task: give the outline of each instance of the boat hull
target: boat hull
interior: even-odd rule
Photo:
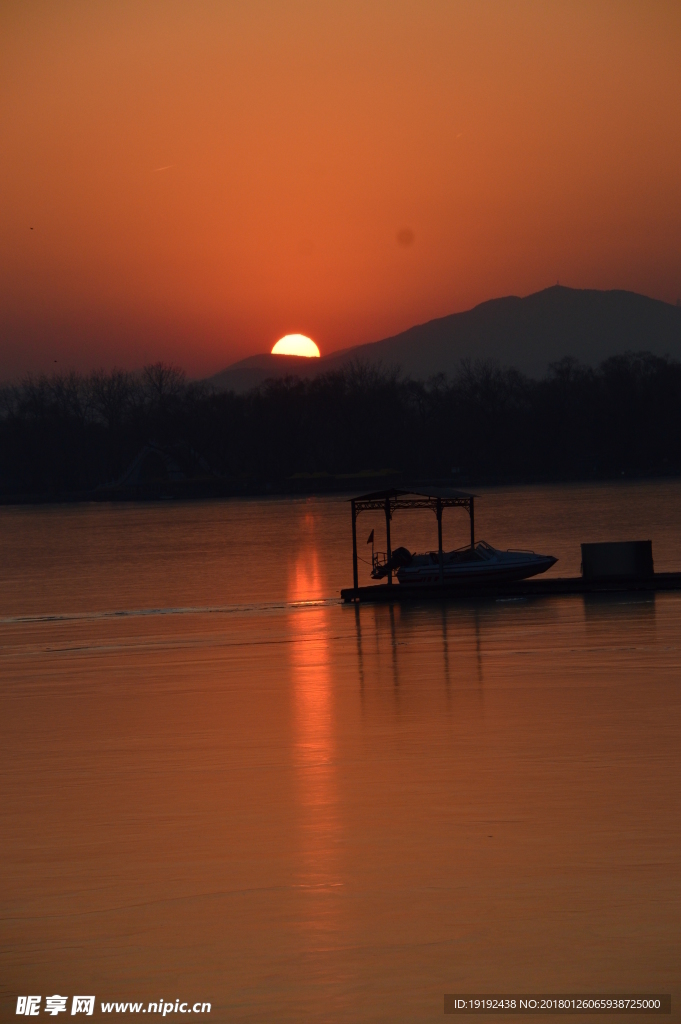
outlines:
[[[473,562],[450,565],[444,564],[442,582],[448,586],[474,587],[479,585],[486,586],[495,583],[507,583],[519,581],[545,572],[558,561],[553,556],[532,555],[525,558],[502,559],[486,562]],[[399,583],[410,586],[436,586],[440,584],[440,572],[438,564],[401,567],[396,573]]]

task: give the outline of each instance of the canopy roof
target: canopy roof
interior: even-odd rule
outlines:
[[[384,500],[388,498],[407,496],[441,498],[470,498],[476,495],[445,487],[429,487],[427,491],[411,489],[405,490],[393,488],[369,493],[359,496],[352,500],[360,501],[373,500]]]
[[[397,509],[406,509],[429,508],[435,510],[439,504],[440,508],[449,507],[465,507],[470,509],[474,494],[464,492],[444,487],[430,487],[426,490],[404,490],[393,488],[362,495],[352,499],[356,513],[371,510],[384,510],[388,506],[390,513]]]

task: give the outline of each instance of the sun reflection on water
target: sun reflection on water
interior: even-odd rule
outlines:
[[[293,751],[299,790],[301,852],[298,884],[316,897],[307,905],[305,925],[315,931],[331,930],[335,916],[333,896],[340,884],[337,859],[337,847],[339,831],[334,704],[331,673],[329,638],[329,609],[324,606],[312,606],[294,611],[290,617],[292,686],[294,718]],[[290,600],[297,602],[313,601],[323,597],[325,592],[316,544],[309,544],[300,550],[290,568]],[[314,519],[306,516],[306,528],[314,532]]]

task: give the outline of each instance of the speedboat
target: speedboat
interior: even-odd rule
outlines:
[[[422,586],[436,585],[441,582],[450,585],[460,583],[465,585],[488,584],[518,581],[543,573],[556,563],[556,557],[520,550],[498,550],[484,541],[478,541],[474,547],[469,546],[442,553],[442,568],[438,551],[432,551],[422,554],[413,554],[403,547],[396,548],[389,561],[377,554],[373,559],[371,576],[376,579],[387,576],[390,571],[394,571],[400,584]]]

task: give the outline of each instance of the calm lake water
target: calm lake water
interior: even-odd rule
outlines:
[[[14,1020],[17,994],[90,994],[112,1000],[212,1002],[212,1021],[429,1021],[442,1018],[444,992],[673,992],[673,1021],[681,1008],[681,593],[590,599],[575,597],[403,608],[340,606],[338,591],[351,583],[350,515],[345,500],[319,499],[0,509],[1,999],[3,1019]],[[477,534],[497,546],[527,547],[560,557],[552,574],[578,574],[581,541],[652,538],[656,570],[681,569],[681,483],[509,489],[482,492],[476,506]],[[435,516],[396,514],[392,542],[422,549],[437,544]],[[468,518],[456,510],[445,514],[445,546],[466,543]],[[360,555],[372,526],[382,548],[382,518],[359,517]]]

